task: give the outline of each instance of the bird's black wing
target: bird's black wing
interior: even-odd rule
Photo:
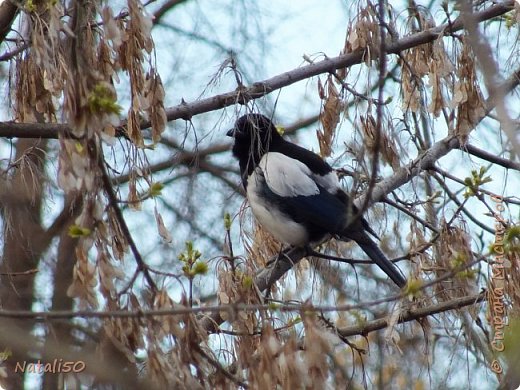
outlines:
[[[259,165],[261,172],[266,184],[262,195],[270,202],[275,204],[293,220],[325,233],[340,234],[345,226],[347,214],[347,205],[328,191],[316,181],[315,176],[305,164],[281,153],[270,152],[263,157]]]
[[[259,165],[265,184],[262,196],[277,207],[294,221],[305,226],[310,234],[310,239],[323,237],[327,233],[340,236],[341,238],[354,240],[363,250],[399,287],[403,287],[407,282],[394,264],[389,261],[374,241],[370,238],[365,230],[366,221],[359,219],[351,226],[347,226],[347,218],[351,217],[352,209],[349,214],[349,205],[317,182],[315,173],[311,171],[307,165],[284,154],[276,152],[270,152],[263,157]]]
[[[339,236],[343,239],[350,239],[355,241],[361,248],[372,260],[382,270],[401,288],[405,286],[407,282],[399,270],[384,254],[377,245],[370,237],[360,222],[365,220],[359,220],[351,227],[345,230],[346,220],[348,216],[347,211],[347,206],[325,190],[320,187],[320,193],[312,196],[302,196],[284,199],[285,207],[291,217],[299,222],[309,226],[310,231],[318,229],[322,234],[331,233]]]

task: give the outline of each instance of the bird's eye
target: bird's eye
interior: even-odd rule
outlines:
[[[234,127],[227,132],[227,135],[236,139],[240,138],[241,139],[247,139],[250,135],[249,130],[242,127]]]

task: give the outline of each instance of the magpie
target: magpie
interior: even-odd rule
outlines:
[[[328,235],[347,241],[354,240],[370,258],[401,288],[406,285],[406,280],[394,264],[390,262],[369,235],[377,236],[363,217],[356,217],[358,211],[341,187],[336,173],[329,164],[316,154],[284,139],[278,132],[272,121],[264,115],[254,113],[245,115],[239,118],[227,135],[234,138],[232,153],[238,159],[242,183],[253,213],[258,222],[279,241],[290,245],[309,248],[320,242]]]

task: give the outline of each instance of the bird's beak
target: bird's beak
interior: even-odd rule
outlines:
[[[227,131],[226,135],[230,137],[234,137],[235,129],[236,128],[231,128],[231,129]]]

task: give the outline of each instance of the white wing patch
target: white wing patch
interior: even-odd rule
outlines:
[[[269,152],[263,156],[258,166],[261,169],[266,182],[271,191],[280,196],[289,197],[319,195],[319,189],[310,170],[306,165],[299,161],[277,152]]]
[[[323,176],[322,175],[312,174],[311,176],[316,183],[324,188],[328,192],[332,194],[336,194],[337,190],[341,188],[339,182],[337,174],[335,171],[332,171],[327,174]]]

